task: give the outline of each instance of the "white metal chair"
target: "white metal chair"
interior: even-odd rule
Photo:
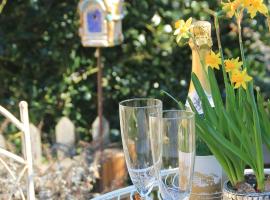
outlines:
[[[22,153],[24,154],[24,158],[6,150],[0,147],[0,162],[4,167],[13,179],[14,185],[14,189],[11,191],[9,191],[9,199],[12,199],[15,191],[18,190],[22,199],[24,200],[26,199],[22,189],[19,184],[21,180],[26,172],[27,178],[27,200],[35,200],[34,182],[33,163],[31,145],[30,133],[29,124],[28,107],[27,102],[23,101],[19,103],[20,115],[20,120],[19,120],[7,110],[4,107],[0,106],[0,114],[9,119],[11,123],[15,125],[23,134],[24,145],[23,146]],[[20,172],[18,176],[14,174],[8,165],[3,159],[3,156],[12,159],[17,162],[23,165],[23,169]]]

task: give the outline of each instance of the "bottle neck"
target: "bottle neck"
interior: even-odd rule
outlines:
[[[192,48],[192,72],[195,73],[199,80],[204,90],[207,94],[211,95],[211,92],[207,75],[207,68],[206,66],[204,70],[203,67],[201,63],[201,59],[202,59],[203,63],[205,60],[206,55],[209,53],[210,49],[211,48],[204,47],[206,48],[199,48],[199,54],[195,47]],[[190,83],[189,92],[189,96],[195,93],[196,91],[193,83],[191,79]],[[200,56],[201,58],[200,60]]]

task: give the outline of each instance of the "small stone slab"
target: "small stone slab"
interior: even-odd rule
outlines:
[[[32,124],[30,124],[30,131],[31,143],[33,159],[34,165],[39,166],[41,164],[42,160],[42,148],[41,135],[40,131],[37,127]]]
[[[109,126],[109,122],[105,119],[107,118],[102,117],[103,134],[103,142],[104,144],[108,144],[110,140],[109,137],[109,133],[110,129]],[[93,141],[98,141],[100,137],[99,128],[99,117],[96,117],[96,118],[93,123],[92,126],[92,135]]]
[[[71,120],[70,119],[66,117],[62,117],[59,121],[56,126],[56,142],[61,145],[65,146],[69,148],[73,148],[75,144],[75,127]],[[57,151],[58,158],[63,158],[65,157],[64,152],[60,151]]]

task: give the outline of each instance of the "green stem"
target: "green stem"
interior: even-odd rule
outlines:
[[[253,129],[254,134],[255,142],[254,140],[255,145],[256,159],[256,164],[254,169],[258,185],[258,187],[257,185],[258,190],[263,191],[264,189],[265,184],[264,181],[264,163],[262,147],[262,134],[259,120],[259,116],[256,102],[253,89],[253,83],[251,83],[248,88],[247,91],[247,97],[248,97],[252,108],[252,112],[254,123],[254,131]]]
[[[244,168],[245,170],[244,164],[242,160],[239,160],[239,166],[235,165],[237,166],[235,170],[236,170],[237,177],[238,183],[240,181],[241,182],[245,180],[244,175]]]
[[[216,13],[214,16],[214,21],[216,32],[217,39],[218,43],[218,46],[222,62],[222,71],[224,79],[225,85],[226,89],[227,88],[229,83],[228,80],[227,74],[225,68],[224,57],[221,41],[220,32],[219,21],[218,16]]]
[[[185,108],[185,106],[180,102],[182,101],[179,101],[167,92],[163,90],[160,92],[165,94],[175,102],[177,103],[180,109],[184,110]]]
[[[253,113],[254,127],[254,133],[256,156],[255,162],[253,167],[255,167],[254,169],[258,185],[257,188],[258,190],[263,191],[264,189],[264,167],[263,160],[262,145],[261,130],[258,113],[256,102],[253,89],[253,84],[249,84],[249,86],[247,90],[247,95],[250,100],[251,105]],[[242,33],[242,29],[241,24],[243,15],[243,11],[241,11],[237,17],[237,21],[239,36],[239,42],[241,54],[242,59],[244,68],[248,70],[246,71],[249,72],[249,69],[247,65],[244,51]]]
[[[239,39],[239,43],[241,55],[243,63],[244,68],[247,68],[247,71],[249,71],[249,69],[247,67],[245,55],[244,50],[243,44],[242,31],[241,23],[242,21],[242,14],[240,14],[237,18],[237,23],[238,29],[239,35],[238,33]]]

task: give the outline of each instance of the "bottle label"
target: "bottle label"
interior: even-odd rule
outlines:
[[[198,95],[196,91],[194,91],[194,92],[188,95],[191,100],[192,101],[195,108],[199,114],[203,114],[203,110],[202,103],[199,96]],[[211,106],[214,107],[214,104],[213,99],[211,94],[208,94],[205,90],[205,93]],[[186,106],[190,108],[191,107],[188,101],[186,101]]]

